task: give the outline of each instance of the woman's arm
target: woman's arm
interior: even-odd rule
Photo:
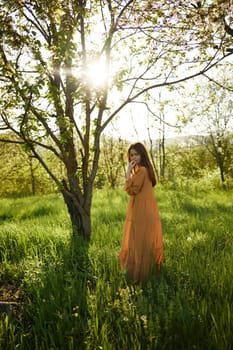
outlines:
[[[126,192],[130,195],[135,195],[139,193],[145,180],[146,172],[147,171],[145,167],[140,167],[136,174],[131,178],[126,178]]]

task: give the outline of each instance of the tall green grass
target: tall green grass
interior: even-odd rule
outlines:
[[[232,193],[224,191],[201,191],[196,184],[192,186],[171,186],[158,187],[156,191],[164,232],[165,263],[159,276],[154,276],[143,286],[128,282],[124,272],[119,268],[118,255],[128,199],[124,191],[99,190],[94,193],[92,216],[93,230],[90,244],[77,237],[72,237],[69,219],[61,197],[57,195],[0,200],[0,295],[3,303],[10,302],[5,309],[0,307],[0,349],[31,349],[35,350],[62,349],[66,350],[87,349],[124,350],[157,349],[162,350],[177,349],[232,350],[233,338],[232,302],[233,298],[233,252]]]

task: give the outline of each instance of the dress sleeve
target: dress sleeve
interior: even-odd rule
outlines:
[[[126,181],[126,185],[125,189],[128,194],[131,195],[137,195],[140,191],[144,182],[146,174],[146,169],[145,167],[141,167],[138,171],[131,179],[127,180]]]

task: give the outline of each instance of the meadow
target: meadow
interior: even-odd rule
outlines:
[[[144,286],[128,282],[124,271],[119,268],[117,255],[120,248],[122,231],[128,198],[122,190],[96,190],[93,197],[92,219],[93,229],[91,241],[87,243],[78,237],[72,237],[69,218],[63,201],[59,194],[18,198],[0,198],[0,349],[47,350],[94,350],[98,349],[109,350],[176,350],[231,350],[233,345],[233,206],[233,191],[215,190],[207,187],[189,183],[160,185],[156,189],[156,194],[159,205],[164,235],[165,262],[159,276],[152,277]]]

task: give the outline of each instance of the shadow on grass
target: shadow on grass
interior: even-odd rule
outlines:
[[[13,217],[14,216],[10,213],[2,213],[4,214],[0,214],[0,223],[2,223],[2,222],[11,220]]]
[[[79,237],[71,237],[69,246],[59,246],[56,259],[47,258],[38,276],[35,274],[24,279],[25,300],[23,329],[21,331],[21,338],[17,341],[21,345],[20,349],[36,349],[40,350],[45,349],[84,349],[84,342],[87,325],[86,284],[89,266],[88,257],[88,243]]]
[[[203,200],[203,205],[198,205],[193,203],[189,201],[185,201],[180,204],[181,209],[191,215],[195,215],[198,214],[204,217],[212,216],[218,214],[222,213],[225,215],[231,215],[232,213],[232,208],[233,207],[228,204],[224,205],[223,203],[213,203],[209,206],[206,206],[205,199],[204,197]]]
[[[206,220],[206,218],[213,217],[214,217],[220,208],[218,210],[215,206],[211,205],[211,207],[207,207],[204,198],[203,201],[203,205],[198,205],[187,201],[180,204],[180,208],[181,208],[183,213],[185,213],[185,212],[190,216],[202,218]],[[223,207],[220,209],[224,211],[224,207]]]
[[[13,221],[17,220],[21,221],[31,219],[41,218],[46,216],[53,215],[57,215],[57,210],[52,207],[48,207],[42,206],[38,207],[38,206],[33,209],[34,208],[29,208],[26,210],[20,212],[15,209],[15,212],[11,210],[7,212],[0,214],[0,224],[5,222],[8,221]]]
[[[57,214],[57,210],[52,207],[38,207],[40,208],[35,208],[35,209],[28,213],[24,213],[20,218],[21,220],[28,219],[39,218],[45,216]]]
[[[179,276],[173,271],[164,265],[161,270],[160,274],[152,276],[144,286],[127,284],[132,292],[131,302],[135,308],[133,320],[137,323],[135,337],[134,341],[140,343],[140,349],[147,350],[147,349],[164,350],[187,350],[195,349],[204,350],[209,349],[205,340],[205,329],[198,318],[194,316],[195,310],[187,294],[187,290],[181,288],[179,281]]]

